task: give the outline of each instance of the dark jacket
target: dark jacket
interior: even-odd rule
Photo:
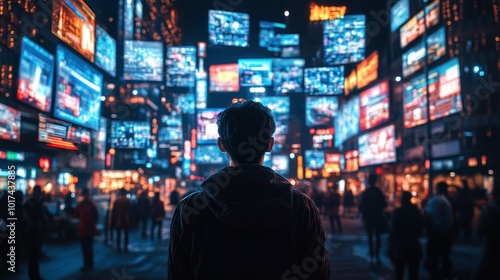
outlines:
[[[422,257],[422,249],[418,238],[422,235],[424,226],[423,221],[423,217],[420,211],[414,204],[410,205],[404,205],[394,210],[391,221],[389,241],[389,255],[392,260],[399,260],[403,259],[408,260],[420,260]]]
[[[123,196],[119,196],[114,202],[112,212],[112,216],[113,226],[116,228],[129,228],[130,226],[130,220],[131,204],[128,198],[127,198]]]
[[[78,203],[75,213],[75,217],[79,219],[79,226],[78,228],[79,238],[88,238],[96,235],[97,231],[96,225],[98,217],[98,211],[96,206],[91,200],[85,199]]]
[[[359,211],[362,215],[363,221],[368,225],[373,227],[377,227],[383,224],[384,220],[384,211],[387,206],[387,203],[383,193],[379,188],[373,186],[367,188],[361,195],[359,209]]]
[[[486,206],[482,210],[478,221],[477,230],[478,237],[483,237],[485,241],[483,253],[477,268],[479,275],[483,276],[492,275],[498,275],[498,266],[500,263],[500,201],[498,201]],[[488,279],[476,276],[476,279]]]
[[[295,279],[299,274],[308,275],[308,279],[329,279],[330,270],[324,234],[318,211],[312,200],[301,192],[293,189],[289,182],[269,168],[258,165],[242,165],[235,167],[226,167],[207,179],[202,185],[203,190],[196,192],[182,200],[175,210],[171,225],[168,267],[168,280],[209,279]],[[294,270],[295,265],[300,271]]]
[[[163,201],[159,200],[153,200],[152,204],[151,205],[151,218],[156,221],[160,221],[164,219],[165,217],[165,210]]]

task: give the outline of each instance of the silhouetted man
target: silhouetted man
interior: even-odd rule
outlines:
[[[25,211],[24,219],[27,237],[26,238],[28,253],[28,273],[30,280],[39,280],[44,279],[40,276],[39,267],[39,262],[45,227],[47,220],[45,208],[43,204],[43,196],[41,186],[37,185],[33,187],[31,198],[27,200],[24,206],[24,213]]]
[[[85,188],[81,191],[82,199],[77,205],[75,213],[75,217],[79,219],[79,223],[78,232],[82,250],[82,254],[84,262],[84,267],[83,265],[82,270],[87,270],[93,267],[94,261],[93,246],[94,236],[97,232],[96,226],[98,218],[98,211],[96,205],[90,199],[90,194],[89,189]]]
[[[307,279],[329,279],[330,270],[323,228],[318,211],[312,200],[300,191],[293,189],[291,183],[268,167],[262,166],[265,152],[271,152],[274,142],[273,134],[276,128],[276,124],[270,110],[257,101],[237,102],[218,114],[217,119],[219,137],[218,142],[219,149],[230,157],[230,166],[222,169],[203,182],[201,190],[183,199],[177,206],[171,223],[168,268],[168,279]]]

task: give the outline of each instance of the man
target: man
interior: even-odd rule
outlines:
[[[451,249],[454,235],[453,223],[453,212],[451,204],[447,197],[448,193],[448,184],[442,180],[436,185],[437,191],[436,195],[429,199],[424,214],[427,230],[427,258],[425,266],[431,275],[431,279],[445,279],[450,277],[452,265],[450,258]]]
[[[159,241],[163,240],[162,239],[162,223],[165,218],[165,207],[163,202],[160,197],[160,193],[159,192],[155,192],[151,206],[151,216],[152,220],[151,227],[151,234],[150,238],[154,240],[154,233],[156,226],[157,228],[157,236]]]
[[[98,232],[96,227],[98,216],[98,211],[96,206],[90,199],[90,194],[89,189],[85,188],[81,191],[82,200],[77,204],[75,212],[75,217],[79,219],[79,224],[78,229],[79,237],[81,244],[84,265],[81,270],[87,270],[93,267],[93,245],[94,235]]]
[[[230,165],[208,178],[202,185],[202,190],[194,193],[181,201],[175,210],[171,225],[168,267],[168,279],[307,279],[329,279],[330,270],[323,229],[318,211],[312,200],[301,192],[294,190],[289,182],[269,168],[262,166],[265,152],[271,152],[274,141],[272,136],[276,128],[275,121],[269,109],[258,102],[247,101],[234,104],[217,115],[217,121],[219,137],[218,142],[219,149],[227,154],[230,160]]]
[[[330,232],[333,240],[333,235],[338,232],[338,233],[342,233],[342,225],[340,217],[341,196],[338,189],[338,185],[336,183],[333,187],[329,188],[328,193],[328,197],[327,195],[325,206],[327,216],[328,215],[330,226]],[[337,229],[334,229],[336,225]]]
[[[360,198],[359,213],[361,213],[364,224],[368,237],[369,252],[371,261],[377,260],[375,261],[380,264],[381,234],[387,222],[384,211],[387,206],[387,203],[384,195],[380,189],[376,185],[379,177],[375,174],[371,173],[368,177],[366,190],[362,193]],[[375,239],[375,249],[373,242],[374,237]]]
[[[121,243],[121,239],[122,231],[124,234],[124,248],[125,252],[128,252],[128,244],[130,221],[131,204],[127,196],[127,191],[123,188],[121,188],[118,193],[117,197],[113,204],[112,215],[112,219],[113,225],[116,230],[116,242],[117,250],[120,254],[122,250]]]
[[[34,185],[31,198],[27,200],[24,206],[24,218],[26,233],[26,239],[28,254],[28,272],[30,280],[39,280],[44,279],[40,276],[39,267],[39,260],[40,258],[45,226],[47,221],[46,212],[43,202],[43,194],[40,185]]]

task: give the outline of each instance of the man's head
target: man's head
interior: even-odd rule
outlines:
[[[448,184],[445,182],[443,181],[439,181],[441,182],[438,182],[436,186],[437,194],[441,194],[446,195],[448,192]]]
[[[370,173],[368,176],[367,182],[368,186],[373,187],[374,185],[375,187],[378,180],[378,175],[374,173]]]
[[[237,102],[218,114],[217,118],[218,132],[219,136],[218,143],[219,147],[222,152],[227,152],[234,164],[261,164],[264,156],[265,152],[270,152],[274,143],[274,139],[272,136],[276,129],[276,124],[270,109],[258,102],[252,101],[246,101],[244,102]]]
[[[87,198],[89,198],[90,194],[90,192],[88,188],[83,188],[81,192],[82,197],[86,199]]]
[[[403,205],[407,205],[411,204],[412,194],[412,193],[407,191],[403,191],[401,197],[401,204]]]

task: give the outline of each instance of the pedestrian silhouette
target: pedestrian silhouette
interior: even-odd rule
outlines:
[[[75,217],[79,219],[78,233],[81,244],[84,265],[81,270],[87,270],[93,267],[94,263],[94,258],[93,245],[94,237],[98,232],[96,226],[98,218],[98,211],[96,206],[90,198],[90,193],[89,189],[85,188],[81,191],[82,200],[77,204],[75,212]]]
[[[127,191],[123,188],[121,188],[118,193],[118,195],[113,205],[113,210],[112,219],[114,223],[114,227],[116,230],[116,244],[118,252],[122,251],[121,242],[122,232],[124,235],[124,248],[125,252],[128,252],[128,244],[130,221],[130,217],[131,205],[129,200],[126,195],[127,195]]]
[[[146,190],[142,190],[138,198],[138,200],[137,204],[139,212],[139,219],[141,227],[141,237],[144,238],[147,236],[146,230],[147,228],[147,223],[150,217],[151,211],[150,201],[148,195],[148,191]]]
[[[152,221],[151,226],[151,230],[150,235],[151,239],[154,239],[154,231],[157,226],[157,236],[159,241],[163,240],[162,239],[161,233],[162,229],[162,223],[165,217],[165,207],[163,202],[160,198],[160,194],[159,192],[155,192],[154,197],[151,204],[151,217]]]
[[[395,267],[395,280],[403,280],[406,267],[408,267],[409,280],[417,280],[419,275],[419,265],[422,258],[422,250],[419,238],[423,232],[423,218],[419,209],[411,202],[412,194],[406,191],[403,191],[401,197],[401,206],[392,213],[389,236],[389,256]]]
[[[348,187],[343,196],[343,212],[344,216],[346,216],[353,215],[352,211],[354,206],[355,206],[354,195],[352,189],[349,187]],[[354,218],[354,216],[351,216],[351,218]]]
[[[470,189],[467,181],[463,179],[463,187],[458,191],[456,201],[456,206],[458,222],[458,226],[459,234],[462,233],[464,238],[467,240],[471,237],[472,226],[472,222],[474,215],[474,202],[471,189]]]
[[[385,197],[381,190],[376,185],[379,177],[375,174],[371,173],[368,177],[366,190],[362,192],[360,198],[359,211],[361,214],[368,237],[370,260],[380,262],[381,234],[387,223],[384,212],[387,205]]]
[[[340,213],[341,197],[338,190],[338,185],[335,184],[332,188],[329,188],[327,197],[325,201],[325,210],[329,220],[332,237],[334,233],[342,233],[342,225],[340,217]]]

